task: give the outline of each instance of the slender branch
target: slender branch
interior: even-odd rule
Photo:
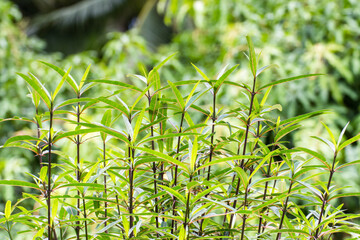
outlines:
[[[254,77],[253,82],[253,88],[251,94],[250,104],[247,122],[246,127],[244,143],[243,148],[243,155],[247,154],[246,153],[246,150],[248,138],[248,135],[250,127],[251,117],[254,99],[254,98],[256,94],[255,90],[256,82],[256,77]],[[239,193],[241,181],[239,176],[237,183],[235,196],[237,196]],[[234,215],[231,215],[230,218],[229,228],[231,229],[231,228],[233,221]],[[236,208],[237,200],[238,199],[235,199],[233,204],[233,208]],[[244,159],[242,159],[240,166],[242,168],[244,168]],[[243,234],[245,227],[244,229],[245,226],[243,226],[242,231],[242,238],[240,239],[243,239]],[[243,225],[245,225],[246,221],[246,218],[244,218]],[[247,189],[245,189],[245,197],[247,194]]]
[[[321,209],[317,225],[317,229],[315,235],[315,239],[317,239],[319,235],[320,226],[319,225],[321,224],[323,213],[324,215],[325,206],[327,202],[329,196],[328,191],[325,191],[323,198],[322,206]],[[331,168],[329,177],[327,185],[327,190],[329,190],[331,183],[333,175],[335,171],[335,166],[337,154],[337,152],[335,151],[333,159],[332,168]]]
[[[174,180],[173,187],[176,187],[177,185],[178,166],[176,164],[175,169],[174,176]],[[181,117],[180,125],[179,128],[178,133],[181,133],[182,131],[182,127],[184,120],[185,113],[183,110]],[[172,211],[173,209],[172,214],[175,215],[176,205],[176,198],[174,197],[173,196]],[[179,154],[180,149],[181,137],[182,136],[178,136],[178,140],[177,147],[176,155]],[[172,224],[171,233],[174,233],[174,229],[176,232],[177,226],[177,225],[175,222],[175,220],[172,220]],[[181,161],[180,160],[180,157],[178,155],[177,160]]]
[[[153,174],[154,182],[153,180],[154,191],[155,196],[157,193],[157,171],[156,164],[154,161],[152,165]],[[155,209],[155,213],[159,214],[158,203],[158,198],[155,198],[154,201]],[[148,104],[150,108],[150,106],[152,98],[150,92],[150,90],[148,90]],[[159,219],[157,215],[155,218],[156,228],[159,228]],[[155,143],[152,139],[151,144],[152,150],[155,150]],[[150,127],[151,131],[151,137],[155,136],[154,135],[154,130],[153,126]],[[159,235],[157,232],[157,237],[159,237]]]
[[[48,177],[47,196],[48,216],[48,239],[50,240],[52,239],[52,235],[51,216],[51,173],[52,161],[51,163],[52,146],[52,137],[53,117],[53,105],[51,102],[50,113],[50,121],[49,126],[48,149]]]
[[[106,143],[104,139],[103,146],[103,161],[104,159],[103,167],[106,168]],[[107,199],[107,177],[105,172],[104,175],[104,198]],[[107,201],[105,201],[104,206],[104,213],[105,221],[104,225],[106,228],[107,224],[107,208],[108,204]],[[108,233],[107,229],[105,232]]]
[[[282,228],[283,223],[285,215],[286,215],[288,202],[289,198],[289,196],[287,196],[286,200],[285,201],[283,209],[281,218],[279,226],[279,228],[277,229],[281,230]],[[288,195],[290,194],[292,189],[293,183],[294,183],[292,179],[288,190]],[[281,232],[278,232],[276,239],[279,240],[280,240],[281,236]]]

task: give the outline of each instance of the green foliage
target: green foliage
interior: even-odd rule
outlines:
[[[34,189],[13,204],[7,201],[0,226],[11,239],[16,235],[22,238],[59,239],[198,239],[332,239],[338,233],[345,233],[354,238],[359,238],[360,227],[355,220],[359,215],[346,213],[343,206],[334,199],[358,196],[359,193],[342,193],[343,187],[333,181],[336,171],[350,165],[341,163],[337,157],[347,146],[359,140],[359,135],[344,141],[345,126],[338,137],[324,124],[331,140],[315,136],[321,143],[329,146],[330,158],[322,153],[305,147],[294,147],[283,139],[290,133],[298,130],[302,122],[327,112],[321,111],[300,115],[281,121],[277,118],[279,105],[270,106],[267,102],[271,89],[304,77],[323,78],[317,74],[307,74],[264,83],[260,77],[268,67],[263,67],[256,49],[248,37],[249,54],[248,71],[252,73],[251,85],[240,84],[227,79],[237,71],[235,67],[222,69],[216,79],[211,79],[194,65],[195,69],[205,79],[172,82],[160,78],[159,71],[166,69],[165,60],[148,72],[144,70],[141,75],[132,75],[143,81],[135,85],[109,80],[86,80],[92,74],[89,66],[79,78],[71,76],[71,67],[66,71],[59,67],[46,63],[42,67],[48,67],[61,76],[54,89],[47,90],[48,85],[37,79],[34,74],[19,74],[30,87],[36,114],[33,120],[21,119],[36,126],[36,133],[9,138],[3,147],[22,147],[33,151],[39,163],[40,173],[28,173],[34,180],[30,182],[18,180],[0,180],[0,185],[10,185]],[[248,97],[228,106],[221,104],[221,89],[228,85],[236,86]],[[109,84],[113,91],[93,96],[90,88],[101,87]],[[73,96],[64,99],[60,97],[67,87],[73,88]],[[92,156],[84,152],[87,145],[100,150]],[[11,228],[20,224],[24,230],[17,234]],[[99,120],[93,119],[93,110],[103,114]],[[31,202],[34,206],[28,209],[21,204],[26,201]],[[188,84],[191,91],[185,91]]]

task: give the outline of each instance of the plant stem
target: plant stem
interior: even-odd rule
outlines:
[[[156,164],[154,161],[152,165],[153,174],[154,182],[153,180],[154,191],[155,196],[157,193],[157,171]],[[158,203],[158,198],[155,198],[154,201],[155,209],[155,213],[158,214],[159,214]],[[150,89],[148,92],[148,104],[150,108],[152,98],[150,94]],[[157,215],[155,218],[156,226],[156,228],[159,228],[159,219]],[[150,127],[151,131],[151,137],[155,136],[154,135],[154,130],[153,126]],[[152,140],[151,142],[152,150],[155,150],[155,142]],[[157,232],[157,237],[159,237],[159,235]]]
[[[176,164],[175,168],[174,179],[173,187],[176,187],[177,185],[177,177],[178,167]],[[182,131],[182,127],[184,119],[185,111],[183,111],[181,117],[181,119],[178,133],[181,133]],[[176,199],[177,198],[173,197],[172,212],[173,215],[175,215],[176,205]],[[179,154],[180,149],[181,137],[182,136],[178,136],[178,140],[177,147],[176,155]],[[171,232],[173,235],[175,229],[176,232],[177,226],[174,219],[173,221],[172,219],[172,223]],[[181,161],[178,155],[177,160]]]
[[[130,229],[133,227],[134,223],[134,219],[132,215],[133,213],[133,195],[134,191],[133,190],[134,180],[133,160],[133,159],[135,156],[135,150],[132,148],[131,143],[132,140],[129,132],[128,139],[130,143],[130,144],[128,147],[129,166],[129,203],[130,225]],[[131,124],[131,113],[128,119],[130,124]],[[130,234],[130,238],[134,236],[133,231]]]
[[[10,240],[13,240],[10,230],[9,221],[6,221],[7,226],[7,230]]]
[[[214,140],[215,129],[216,113],[216,96],[215,91],[214,89],[213,100],[213,109],[212,122],[211,141],[209,157],[209,164],[212,160],[214,148],[213,144]],[[211,180],[210,179],[211,166],[208,167],[207,181]]]
[[[211,141],[210,139],[210,143],[211,142],[210,146],[209,159],[209,164],[212,160],[214,149],[214,145],[213,147],[214,141],[215,130],[216,112],[216,96],[215,89],[213,89],[214,93],[213,94],[213,113],[211,118],[212,120]],[[200,225],[199,236],[202,236],[202,230],[204,219],[202,219]],[[208,167],[207,177],[207,181],[209,181],[210,180],[211,166]],[[204,197],[207,198],[208,194]],[[226,219],[226,216],[225,217]]]
[[[320,226],[319,228],[319,226],[322,220],[322,217],[324,213],[325,207],[326,204],[329,196],[328,191],[325,191],[324,195],[321,209],[317,225],[318,226],[315,235],[315,239],[317,239],[319,235]],[[335,151],[333,159],[332,168],[331,168],[329,177],[327,185],[327,190],[329,190],[331,183],[333,175],[335,171],[335,169],[334,171],[336,161],[337,153]]]
[[[53,115],[53,105],[51,102],[50,111],[50,118],[49,126],[48,149],[48,180],[47,193],[47,197],[48,217],[48,239],[50,240],[52,239],[52,235],[51,216],[51,173],[52,161],[51,163],[52,139],[52,135]]]
[[[283,221],[287,211],[287,207],[289,198],[289,196],[287,196],[286,200],[285,201],[283,209],[281,218],[280,222],[279,227],[278,229],[280,230],[282,229]],[[293,184],[293,183],[292,179],[288,190],[288,195],[291,193],[292,188]],[[276,239],[279,240],[280,240],[281,236],[281,232],[278,232]]]
[[[254,77],[253,82],[253,88],[251,94],[250,104],[247,122],[246,127],[244,143],[243,150],[243,155],[247,154],[246,153],[246,150],[250,125],[251,119],[250,117],[252,112],[254,98],[256,94],[255,89],[256,81],[256,77]],[[241,181],[240,177],[239,176],[237,183],[235,196],[237,196],[239,193]],[[230,217],[229,228],[231,229],[232,224],[234,216],[235,215],[231,215]],[[245,227],[243,226],[242,228],[241,240],[242,239],[243,239]],[[233,204],[233,208],[236,208],[237,200],[238,199],[235,199]],[[242,168],[244,168],[244,159],[242,159],[240,166]],[[243,225],[246,223],[246,215],[244,215],[243,218]],[[247,189],[245,189],[245,196],[247,196]],[[246,197],[245,200],[246,202]]]
[[[185,232],[188,227],[187,224],[188,226],[187,220],[188,222],[190,211],[190,203],[191,191],[189,188],[187,196],[186,209],[185,215],[184,226]],[[190,176],[189,182],[193,181],[192,180],[193,175],[191,173]]]
[[[107,199],[107,177],[105,172],[104,175],[104,198]],[[104,162],[103,167],[106,168],[106,143],[104,140],[103,145],[103,158]],[[107,201],[105,201],[104,206],[105,215],[104,213],[105,221],[104,225],[106,228],[107,224],[107,220],[106,222],[107,216],[107,203],[108,205]],[[108,233],[107,229],[105,232]]]

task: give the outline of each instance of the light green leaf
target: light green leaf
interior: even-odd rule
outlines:
[[[329,170],[331,169],[324,156],[316,152],[306,148],[301,147],[297,147],[299,148],[295,148],[297,149],[306,153],[307,153],[312,156],[321,161]]]
[[[334,136],[332,132],[329,128],[325,123],[321,122],[322,124],[326,129],[331,139],[333,144],[332,144],[336,150],[336,148],[337,144]]]
[[[33,141],[44,142],[44,141],[38,138],[27,135],[21,135],[19,136],[15,136],[10,138],[5,142],[4,147],[7,147],[11,145],[9,144],[15,143],[13,142],[24,141]]]
[[[50,111],[51,105],[51,100],[50,102],[51,97],[50,95],[40,83],[39,85],[39,81],[33,75],[29,75],[32,77],[30,77],[21,73],[16,73],[20,76],[36,91],[47,106]]]
[[[40,190],[39,186],[38,186],[35,184],[23,181],[17,180],[0,180],[0,185],[8,185],[13,186],[28,187],[33,188],[39,190]]]
[[[269,64],[271,65],[267,65],[263,67],[262,67],[256,71],[256,77],[257,77],[264,71],[270,68],[274,67],[278,67],[278,65],[274,64]]]
[[[191,62],[192,65],[196,70],[203,78],[205,80],[208,82],[211,80],[205,75],[207,74],[205,74],[196,66],[192,63]]]
[[[82,88],[86,80],[90,70],[91,66],[91,64],[89,64],[87,68],[82,77],[79,87],[79,89],[83,89]]]
[[[176,87],[171,81],[168,81],[168,83],[172,89],[174,94],[175,94],[177,100],[182,110],[186,109],[185,108],[185,103],[183,97],[182,97],[180,92]]]
[[[10,218],[12,210],[11,212],[11,202],[9,199],[6,203],[5,210],[5,218],[8,219]]]
[[[119,81],[109,80],[94,79],[92,80],[88,80],[88,82],[98,83],[102,83],[107,84],[118,86],[124,88],[130,89],[136,91],[141,92],[143,91],[139,88],[135,86],[129,84],[123,83]]]
[[[288,134],[301,127],[302,126],[297,124],[295,125],[289,126],[289,127],[287,126],[281,129],[276,135],[274,139],[275,142],[277,142],[281,139]]]
[[[136,139],[140,129],[142,122],[142,121],[144,117],[145,110],[145,106],[144,106],[137,119],[133,133],[133,141],[134,143]]]
[[[221,86],[227,78],[238,66],[239,65],[236,65],[234,66],[228,70],[222,75],[221,76],[215,83],[214,88],[214,93],[216,94],[219,90]]]
[[[72,67],[71,66],[68,70],[63,76],[61,80],[57,86],[52,96],[52,101],[54,101],[54,99],[55,99],[63,84],[70,73]]]
[[[178,165],[179,167],[189,173],[189,171],[186,165],[183,163],[173,158],[168,155],[152,150],[148,148],[136,147],[137,150],[143,151],[160,158],[172,164]]]
[[[179,52],[176,52],[172,54],[162,61],[161,63],[154,67],[154,69],[158,70],[170,59],[178,53]]]
[[[339,152],[344,148],[349,145],[359,140],[360,138],[360,134],[359,134],[355,136],[354,137],[349,139],[341,144],[338,149],[338,153]]]
[[[282,79],[265,85],[259,88],[258,90],[260,93],[260,91],[269,87],[283,83],[292,81],[305,78],[317,76],[323,75],[325,74],[308,74],[304,75],[301,75],[293,77]]]
[[[174,196],[184,204],[186,204],[186,200],[184,196],[183,196],[178,192],[179,191],[172,188],[162,185],[158,185],[162,188],[169,194],[173,195]]]
[[[249,181],[248,175],[246,173],[243,169],[239,167],[235,167],[234,170],[238,175],[241,180],[241,181],[243,185],[244,189],[248,189],[247,188]]]
[[[256,77],[257,67],[257,59],[256,57],[254,48],[253,43],[250,37],[248,36],[246,36],[247,41],[249,49],[249,58],[250,68],[252,73],[254,77]]]
[[[348,122],[342,130],[338,139],[337,145],[336,143],[337,149],[339,147],[342,139],[347,127],[348,127],[348,126],[350,122]]]
[[[70,74],[66,79],[66,80],[76,93],[80,92],[79,91],[79,90],[78,86],[76,82]],[[43,61],[39,61],[42,63],[46,65],[54,70],[62,76],[66,75],[65,74],[65,71],[62,69],[52,64],[51,64]]]

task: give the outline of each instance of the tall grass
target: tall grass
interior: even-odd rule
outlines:
[[[337,156],[344,148],[360,139],[360,134],[343,142],[346,125],[337,140],[325,124],[330,140],[317,136],[313,137],[330,147],[334,158],[329,162],[323,154],[304,147],[290,147],[284,138],[300,127],[302,121],[328,112],[318,111],[283,120],[274,116],[281,106],[266,103],[272,88],[287,82],[307,78],[315,78],[322,74],[309,74],[286,78],[263,84],[258,76],[275,65],[259,67],[259,56],[248,36],[249,52],[247,56],[252,77],[252,86],[247,85],[241,80],[231,81],[227,80],[239,66],[220,70],[214,80],[194,65],[195,70],[201,75],[201,79],[172,82],[161,81],[159,71],[174,55],[170,56],[149,71],[142,69],[142,75],[129,75],[141,82],[133,85],[116,80],[88,80],[90,65],[79,82],[71,76],[71,68],[66,71],[49,63],[43,63],[60,74],[61,79],[52,94],[33,74],[19,74],[29,85],[36,113],[35,119],[21,119],[31,122],[37,130],[35,136],[26,135],[10,137],[3,147],[20,147],[33,151],[40,161],[40,174],[32,174],[33,182],[14,180],[0,180],[0,184],[32,188],[32,193],[26,193],[14,204],[7,202],[0,227],[14,240],[13,226],[24,225],[28,229],[16,235],[20,240],[30,236],[35,239],[252,239],[331,239],[338,233],[344,233],[354,238],[359,237],[360,228],[354,220],[359,215],[346,213],[337,199],[360,195],[356,193],[342,193],[333,180],[337,170],[360,162],[339,163]],[[238,107],[231,109],[218,105],[220,94],[224,85],[240,89],[248,98],[248,102],[241,102]],[[82,153],[82,146],[89,143],[98,145],[99,151],[96,162],[89,161],[88,156]],[[86,90],[96,88],[98,84],[108,85],[113,90],[106,96],[90,96]],[[74,90],[75,98],[59,101],[56,97],[63,88],[64,82]],[[103,114],[100,123],[90,121],[90,109]],[[76,152],[66,152],[52,147],[72,143]],[[26,209],[20,205],[26,198],[34,202],[34,209]],[[44,161],[43,155],[48,155],[48,162]],[[15,118],[2,120],[19,120]]]

